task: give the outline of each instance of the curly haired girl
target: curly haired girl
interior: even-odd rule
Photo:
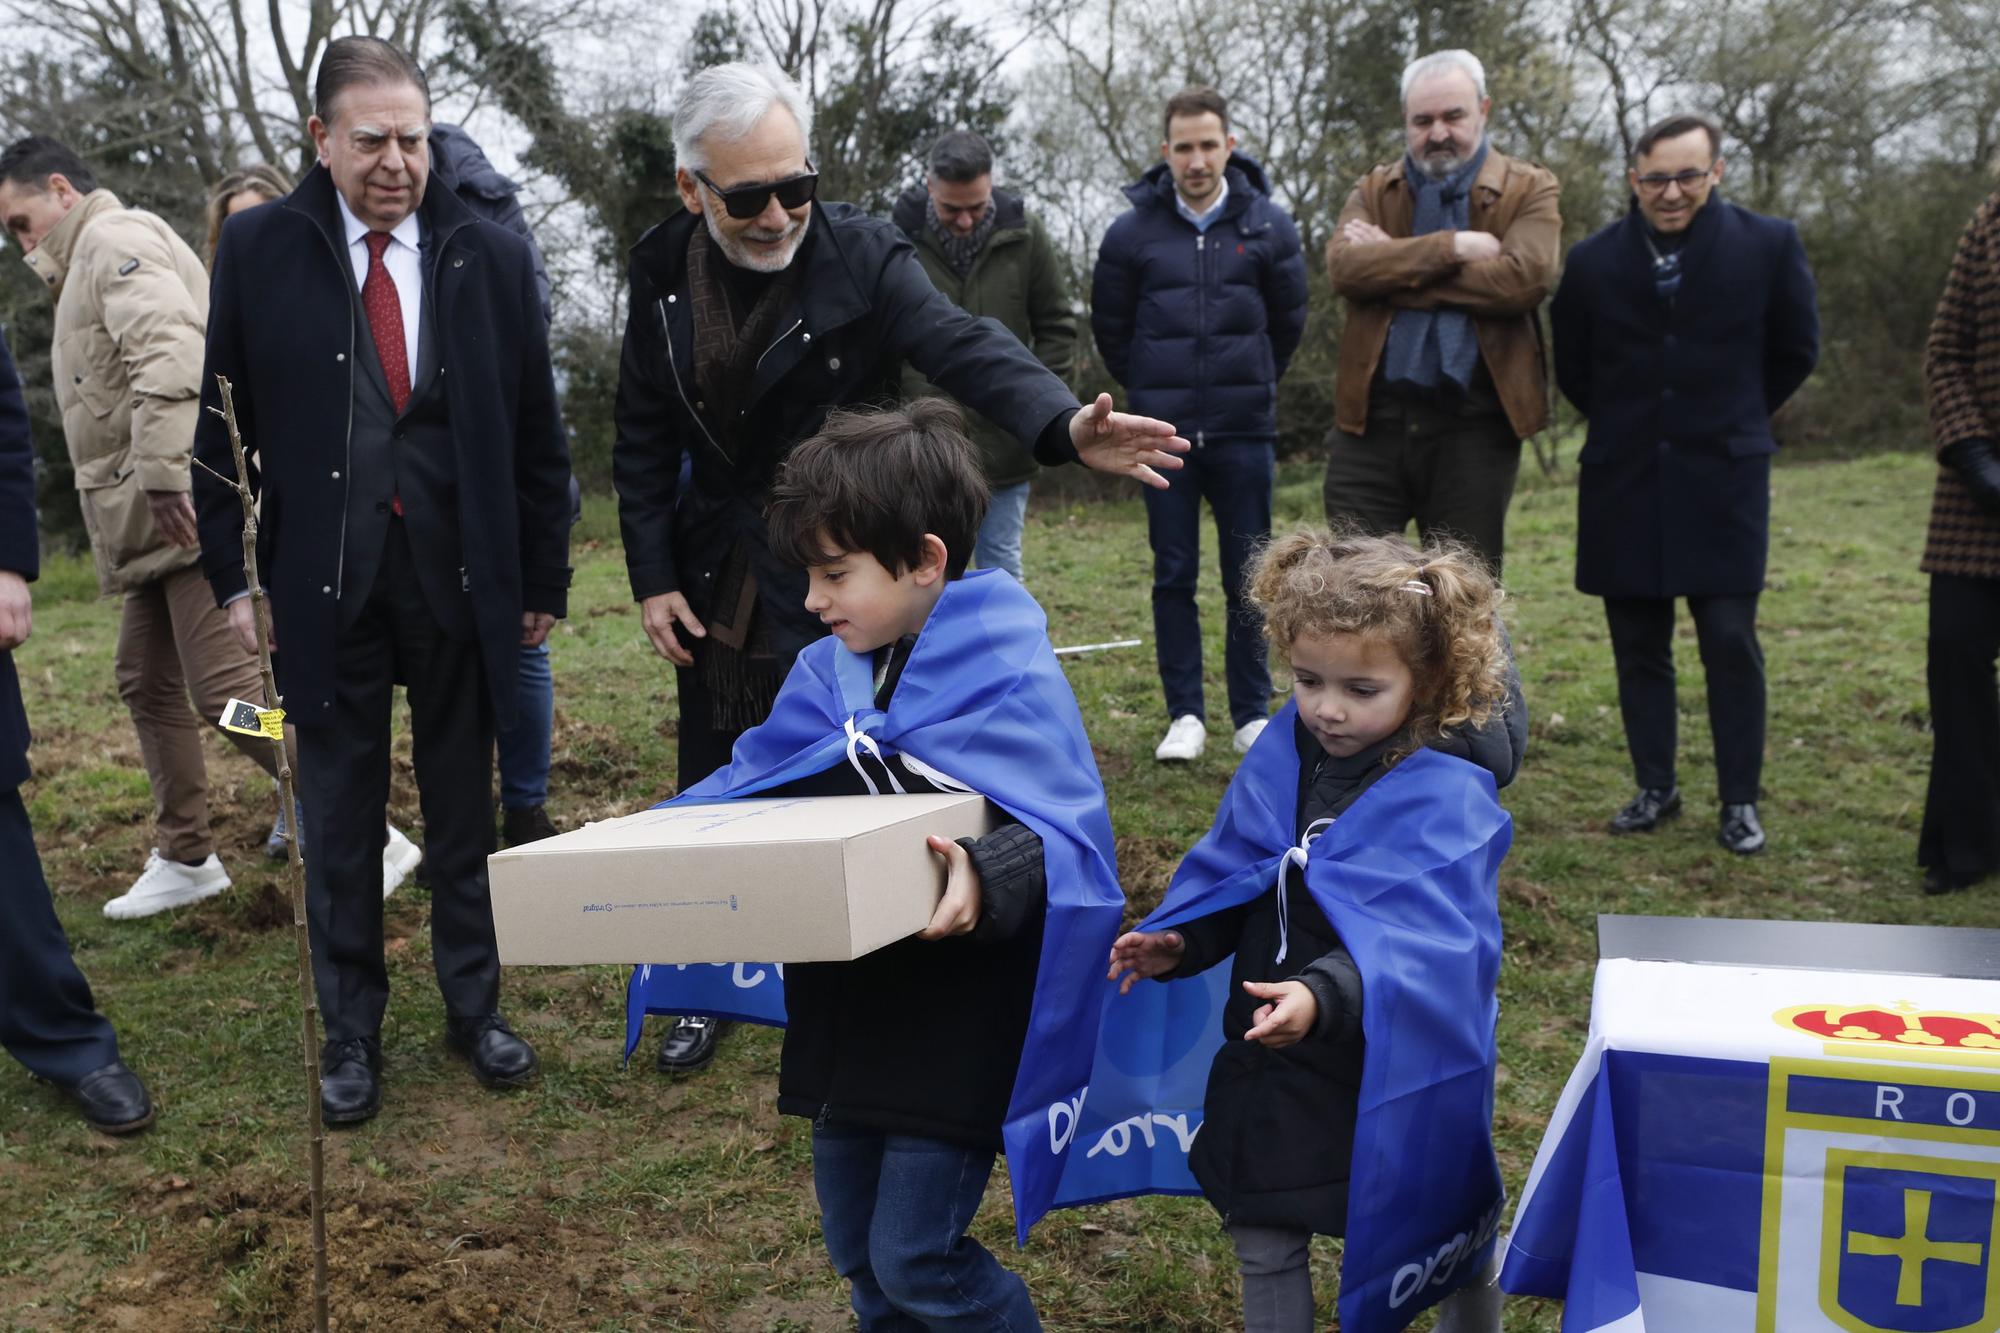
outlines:
[[[1137,979],[1181,980],[1234,957],[1222,1028],[1188,1165],[1233,1237],[1243,1272],[1248,1333],[1291,1333],[1316,1326],[1307,1247],[1313,1233],[1346,1237],[1341,1324],[1400,1328],[1426,1304],[1444,1299],[1440,1330],[1498,1330],[1498,1294],[1487,1271],[1500,1194],[1489,1136],[1499,938],[1496,871],[1512,834],[1489,773],[1461,757],[1471,736],[1509,706],[1509,654],[1497,613],[1503,593],[1478,560],[1456,546],[1415,549],[1398,538],[1340,535],[1315,528],[1274,540],[1256,561],[1250,591],[1273,645],[1292,662],[1293,699],[1247,756],[1208,833],[1186,857],[1159,911],[1113,944],[1110,974],[1125,995]],[[1413,1293],[1402,1279],[1417,1240],[1459,1256]],[[1455,1141],[1468,1147],[1445,1162],[1435,1145]]]

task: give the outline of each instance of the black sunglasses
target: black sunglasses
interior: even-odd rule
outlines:
[[[812,201],[816,194],[818,175],[808,164],[808,170],[801,174],[774,182],[751,184],[724,190],[702,171],[697,170],[692,173],[700,182],[721,199],[729,216],[741,220],[754,219],[764,212],[771,197],[775,195],[783,208],[791,211]]]

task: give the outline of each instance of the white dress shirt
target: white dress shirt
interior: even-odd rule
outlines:
[[[422,290],[421,260],[419,247],[421,236],[417,214],[413,211],[391,232],[392,240],[383,251],[383,263],[396,288],[401,307],[405,351],[410,382],[414,387],[416,381]],[[353,214],[343,197],[336,190],[336,199],[345,229],[350,260],[358,290],[364,286],[370,262],[366,238],[371,229]]]
[[[1218,178],[1216,194],[1207,208],[1197,211],[1176,190],[1175,200],[1179,214],[1196,226],[1198,232],[1204,233],[1209,225],[1220,216],[1219,212],[1229,193],[1226,175]]]

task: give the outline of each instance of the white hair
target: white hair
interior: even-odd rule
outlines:
[[[676,165],[693,171],[705,168],[712,139],[730,142],[748,137],[774,105],[783,107],[797,123],[802,140],[810,141],[812,111],[800,87],[782,69],[771,63],[732,62],[703,68],[691,78],[678,100],[671,123]]]
[[[1439,74],[1456,71],[1466,74],[1473,84],[1478,99],[1484,101],[1488,95],[1483,63],[1467,49],[1448,49],[1431,53],[1415,60],[1405,67],[1401,77],[1401,100],[1406,104],[1412,88],[1418,80]]]

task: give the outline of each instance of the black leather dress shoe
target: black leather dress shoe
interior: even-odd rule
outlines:
[[[332,1126],[358,1124],[374,1117],[381,1108],[379,1039],[374,1038],[355,1038],[328,1042],[321,1051],[321,1108],[323,1123]]]
[[[1614,834],[1626,834],[1652,831],[1661,823],[1681,812],[1682,800],[1677,787],[1641,789],[1634,798],[1609,821],[1609,830]]]
[[[1940,895],[1962,891],[1983,881],[1988,876],[1978,873],[1966,874],[1954,873],[1943,867],[1933,866],[1924,868],[1922,884],[1924,893],[1928,895]]]
[[[495,1014],[472,1018],[452,1018],[447,1023],[446,1044],[453,1053],[469,1060],[476,1079],[487,1088],[506,1089],[522,1087],[534,1081],[539,1071],[538,1057],[530,1044],[513,1032],[501,1016]]]
[[[503,809],[502,832],[505,845],[510,848],[556,836],[558,831],[550,819],[543,804],[516,809]]]
[[[1762,851],[1766,843],[1766,835],[1759,822],[1756,807],[1753,803],[1724,804],[1721,810],[1717,840],[1721,846],[1739,855],[1751,855]]]
[[[86,1123],[100,1132],[115,1135],[133,1134],[153,1124],[155,1111],[144,1085],[135,1073],[121,1062],[115,1062],[85,1075],[76,1083],[63,1089],[81,1108]]]
[[[693,1073],[705,1067],[713,1060],[721,1036],[730,1025],[727,1021],[706,1016],[683,1016],[662,1042],[657,1062],[660,1072],[672,1074]]]

